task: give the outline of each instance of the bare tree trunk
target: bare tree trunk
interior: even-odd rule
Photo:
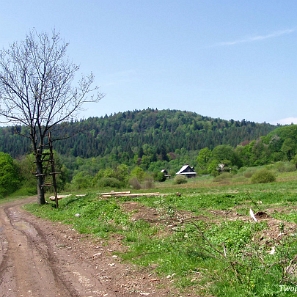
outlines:
[[[38,178],[37,186],[37,190],[38,198],[37,196],[38,200],[38,203],[41,204],[41,205],[46,203],[45,198],[44,188],[40,182],[40,178]]]
[[[45,193],[43,184],[44,184],[43,166],[42,163],[42,154],[38,151],[36,154],[36,169],[37,181],[37,185],[38,203],[40,204],[44,204],[46,203],[45,198]]]

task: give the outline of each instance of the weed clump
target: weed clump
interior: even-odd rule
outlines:
[[[275,163],[275,165],[276,169],[280,172],[291,172],[296,171],[296,168],[294,164],[289,162],[279,162]]]
[[[129,184],[132,188],[137,190],[141,189],[141,185],[139,181],[136,177],[134,177],[129,180]]]
[[[154,181],[152,177],[146,177],[144,180],[143,184],[142,182],[142,187],[145,189],[150,189],[154,188]]]
[[[174,179],[174,184],[182,184],[187,183],[187,177],[186,177],[183,175],[176,175]]]
[[[233,177],[231,173],[227,172],[224,172],[219,175],[215,177],[213,181],[216,182],[222,182],[226,181],[225,182],[229,180]]]
[[[276,177],[274,173],[266,169],[261,169],[253,174],[251,178],[251,182],[254,183],[267,183],[274,182],[276,179]]]
[[[243,174],[245,178],[251,178],[256,171],[257,171],[256,168],[250,168],[246,169],[246,170]]]

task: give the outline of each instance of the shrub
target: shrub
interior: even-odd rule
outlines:
[[[146,177],[144,180],[143,184],[143,188],[146,189],[150,189],[154,187],[154,181],[152,177]]]
[[[12,193],[20,187],[20,178],[19,174],[18,169],[11,156],[8,154],[1,152],[0,153],[0,194],[1,196],[5,196]]]
[[[144,179],[145,173],[143,169],[141,167],[137,166],[133,168],[130,174],[131,179],[136,178],[137,178],[138,181],[142,181]]]
[[[187,177],[183,175],[176,175],[174,179],[174,184],[182,184],[187,183]]]
[[[276,179],[276,177],[274,173],[266,169],[261,169],[253,174],[251,178],[251,182],[254,183],[267,183],[274,182]]]
[[[215,182],[217,182],[226,181],[232,178],[233,177],[231,173],[227,172],[223,172],[223,173],[217,176],[212,180]]]
[[[280,172],[291,172],[296,171],[296,168],[294,164],[289,162],[277,162],[275,165],[276,169]]]
[[[98,186],[101,187],[105,187],[118,188],[118,189],[122,187],[122,183],[117,179],[113,177],[103,177],[105,178],[101,178],[98,182]]]
[[[155,172],[153,176],[154,176],[154,180],[160,182],[164,182],[166,179],[165,174],[162,172]]]
[[[83,189],[87,189],[87,188],[91,187],[91,183],[92,177],[88,174],[85,172],[79,172],[77,173],[76,173],[71,182],[71,188],[75,190]]]
[[[136,177],[132,177],[129,181],[129,185],[134,189],[141,189],[141,185],[137,178]]]
[[[244,173],[244,177],[249,178],[251,178],[256,171],[257,171],[256,168],[248,168]]]

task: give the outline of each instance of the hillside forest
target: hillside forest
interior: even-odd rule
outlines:
[[[117,188],[128,187],[139,188],[146,184],[165,181],[165,177],[161,170],[165,169],[173,178],[176,172],[185,164],[192,166],[199,175],[211,175],[215,176],[221,173],[218,169],[218,164],[224,164],[224,169],[233,175],[247,167],[259,166],[273,164],[286,164],[288,170],[296,170],[297,156],[297,125],[277,126],[266,123],[256,123],[245,120],[239,121],[205,117],[193,112],[174,110],[158,110],[149,108],[145,110],[137,110],[117,113],[109,116],[88,118],[83,120],[62,123],[51,132],[54,139],[55,161],[59,173],[58,180],[58,190],[83,189],[93,187],[108,187]],[[22,135],[26,133],[26,126],[0,127],[0,160],[1,164],[0,183],[0,196],[4,196],[16,190],[23,194],[34,194],[36,190],[36,182],[34,174],[34,157],[31,153],[29,140]]]

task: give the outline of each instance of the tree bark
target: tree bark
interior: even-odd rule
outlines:
[[[42,162],[42,154],[38,151],[36,154],[36,169],[37,181],[37,185],[38,203],[41,204],[41,205],[46,203],[45,198],[45,193],[43,185],[44,183],[43,167]]]
[[[40,178],[38,178],[37,186],[37,190],[38,198],[37,196],[38,202],[41,206],[42,205],[46,203],[45,198],[44,188],[41,183],[40,180]]]

